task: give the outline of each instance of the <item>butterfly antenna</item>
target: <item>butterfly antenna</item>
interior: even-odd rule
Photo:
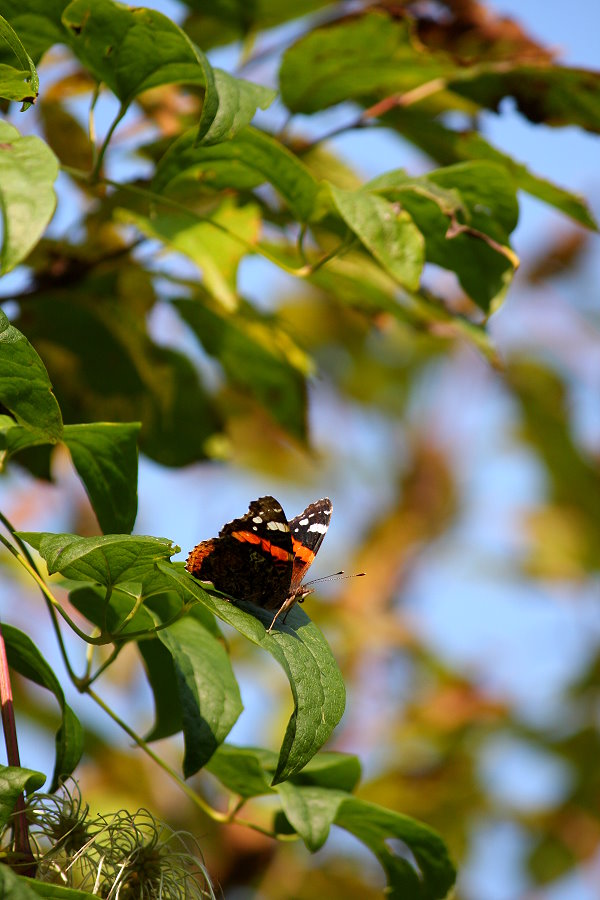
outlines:
[[[343,580],[355,577],[361,577],[367,575],[364,572],[351,574],[352,575],[346,575],[343,570],[342,570],[337,573],[315,579],[304,583],[306,586],[325,581],[338,580]]]

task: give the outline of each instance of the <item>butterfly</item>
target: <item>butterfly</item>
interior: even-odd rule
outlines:
[[[212,582],[215,589],[242,601],[248,601],[268,610],[276,610],[268,631],[272,631],[275,622],[281,615],[285,617],[296,602],[301,602],[314,590],[303,584],[303,580],[319,549],[329,526],[332,510],[331,501],[326,497],[311,504],[299,515],[288,521],[280,503],[270,495],[251,502],[245,515],[224,525],[217,537],[200,543],[189,553],[185,568],[200,581]]]

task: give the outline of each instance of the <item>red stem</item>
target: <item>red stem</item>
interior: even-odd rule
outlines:
[[[20,767],[20,763],[11,683],[5,644],[2,631],[0,626],[0,694],[1,714],[8,762],[9,766]],[[31,850],[26,817],[24,796],[21,792],[15,805],[15,814],[13,827],[15,850],[17,861],[16,870],[20,873],[34,878],[36,871],[34,857]]]

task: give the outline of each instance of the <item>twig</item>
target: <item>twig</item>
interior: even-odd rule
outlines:
[[[1,714],[8,762],[9,766],[20,767],[20,761],[16,728],[12,690],[5,644],[0,625],[0,692]],[[17,798],[13,823],[14,846],[16,855],[15,868],[19,873],[33,878],[36,873],[35,860],[31,849],[25,811],[25,802],[23,792]]]

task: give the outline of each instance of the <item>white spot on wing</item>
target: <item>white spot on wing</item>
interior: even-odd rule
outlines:
[[[288,525],[282,522],[271,521],[267,523],[267,528],[270,530],[279,530],[283,532],[289,531]]]
[[[299,525],[304,526],[308,524],[308,518],[303,518],[305,519],[300,520]]]
[[[257,531],[258,530],[256,525],[253,526],[253,531]]]
[[[308,530],[310,532],[316,532],[321,534],[325,534],[327,530],[327,526],[321,523],[313,523]]]
[[[252,521],[258,524],[261,523],[262,523],[262,519],[260,516],[257,516],[253,517]]]

